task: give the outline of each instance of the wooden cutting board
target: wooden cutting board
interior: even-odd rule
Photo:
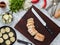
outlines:
[[[50,45],[50,44],[58,34],[60,32],[60,28],[53,22],[46,16],[44,15],[46,14],[44,14],[38,9],[34,6],[32,6],[22,18],[16,25],[15,28],[26,37],[36,45]],[[27,18],[28,20],[30,18],[34,18],[35,25],[35,29],[36,28],[38,32],[43,33],[41,34],[45,35],[45,40],[42,42],[35,40],[34,37],[33,37],[29,34],[27,30],[28,30],[26,26],[27,22]],[[54,33],[55,34],[51,35],[50,34],[42,24],[32,12],[31,9],[32,7],[36,10],[38,14],[42,17],[47,24],[47,25]]]

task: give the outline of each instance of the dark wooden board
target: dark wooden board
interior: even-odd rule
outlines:
[[[44,14],[38,9],[34,6],[32,6],[28,11],[16,25],[15,28],[26,37],[36,45],[50,45],[50,44],[54,39],[60,31],[60,28],[47,17],[44,15],[46,14]],[[26,26],[27,22],[27,18],[28,20],[30,18],[34,18],[35,24],[35,28],[36,28],[38,32],[43,33],[41,34],[45,35],[45,40],[42,42],[35,40],[34,37],[33,37],[29,34],[27,30],[28,30]],[[49,26],[54,33],[54,35],[50,35],[50,34],[41,23],[37,18],[32,12],[31,9],[32,7],[36,10],[41,17],[46,21],[48,28]]]

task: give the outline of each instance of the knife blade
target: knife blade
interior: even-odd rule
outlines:
[[[33,7],[32,10],[33,14],[37,17],[42,24],[47,30],[51,35],[53,35],[53,31],[46,25],[46,23],[39,15],[34,9]]]

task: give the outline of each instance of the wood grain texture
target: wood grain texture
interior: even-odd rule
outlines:
[[[58,34],[60,32],[60,28],[54,23],[46,16],[44,15],[46,14],[44,14],[38,9],[34,6],[32,6],[28,11],[22,18],[16,25],[15,28],[26,37],[36,45],[50,45],[50,44]],[[36,30],[37,28],[37,31],[44,35],[45,35],[45,40],[42,42],[35,40],[34,37],[33,37],[29,34],[27,30],[28,30],[26,26],[27,22],[27,18],[28,20],[30,18],[34,18],[35,25],[34,23]],[[54,35],[50,35],[50,34],[45,28],[42,24],[32,12],[31,9],[32,7],[36,10],[38,14],[42,17],[47,24],[47,25],[54,33]]]

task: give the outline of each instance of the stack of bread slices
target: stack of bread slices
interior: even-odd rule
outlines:
[[[27,21],[27,25],[28,31],[30,34],[30,35],[34,37],[34,39],[35,39],[42,42],[43,40],[44,42],[45,36],[37,31],[34,24],[34,19],[33,18],[29,18]]]

